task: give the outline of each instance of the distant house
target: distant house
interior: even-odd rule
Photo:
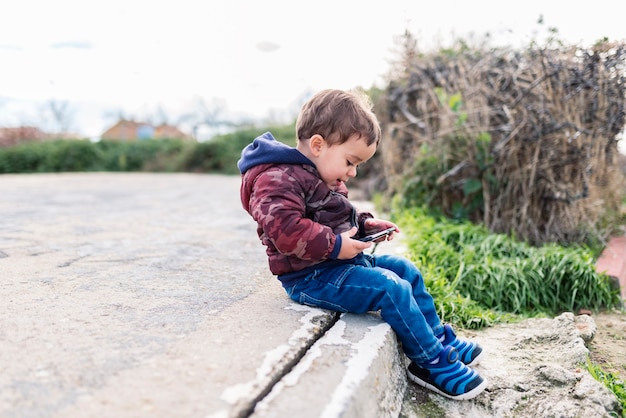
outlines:
[[[0,147],[6,147],[13,146],[20,143],[27,142],[43,141],[50,138],[50,136],[36,127],[32,127],[22,126],[23,127],[5,128],[0,128]]]
[[[190,140],[194,138],[186,134],[176,127],[171,125],[163,124],[156,126],[156,127],[148,123],[122,119],[101,134],[101,140],[131,141],[153,139],[177,139]]]

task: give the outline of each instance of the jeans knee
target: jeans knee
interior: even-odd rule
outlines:
[[[393,298],[391,299],[397,300],[407,298],[412,295],[412,288],[411,283],[406,280],[392,280],[388,285],[386,290],[388,294]]]

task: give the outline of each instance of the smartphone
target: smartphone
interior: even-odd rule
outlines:
[[[388,235],[393,232],[394,232],[396,228],[395,227],[391,227],[391,228],[386,229],[367,236],[360,238],[356,238],[361,241],[366,242],[374,241],[381,237]]]

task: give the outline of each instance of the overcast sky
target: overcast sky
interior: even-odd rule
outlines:
[[[121,112],[134,118],[155,113],[159,106],[172,115],[178,114],[200,98],[205,101],[220,100],[230,113],[262,118],[294,108],[303,95],[326,87],[343,88],[380,84],[397,49],[396,38],[407,29],[417,36],[423,49],[445,43],[452,36],[491,33],[495,44],[527,45],[536,33],[555,26],[561,38],[572,44],[588,45],[605,36],[612,40],[626,40],[626,1],[602,0],[567,3],[531,0],[509,4],[493,0],[451,1],[388,0],[381,2],[358,0],[319,0],[308,3],[293,1],[234,0],[214,2],[194,0],[160,1],[106,0],[21,0],[4,4],[0,16],[0,127],[40,123],[41,105],[52,100],[69,102],[74,113],[72,129],[84,135],[96,136],[112,122],[111,113]],[[544,21],[543,27],[536,23],[541,15]]]

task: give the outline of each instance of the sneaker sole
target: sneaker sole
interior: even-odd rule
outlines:
[[[442,391],[436,387],[422,380],[416,376],[409,372],[406,372],[410,380],[417,384],[443,396],[455,400],[467,400],[472,399],[479,395],[487,386],[488,382],[483,377],[483,382],[478,386],[470,391],[459,395],[451,395]]]

